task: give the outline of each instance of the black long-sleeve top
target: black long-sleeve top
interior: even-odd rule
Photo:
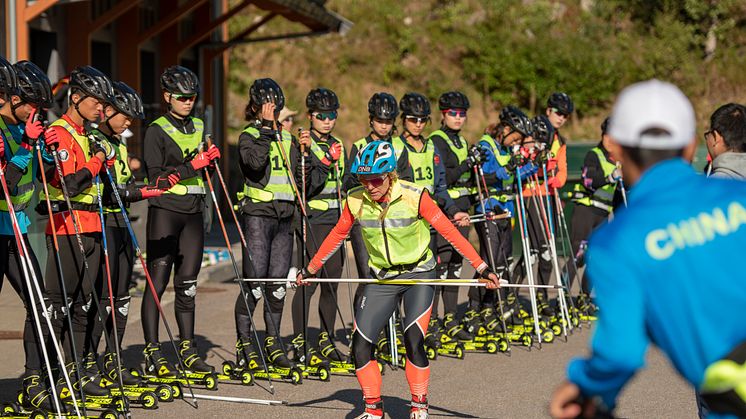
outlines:
[[[473,186],[474,180],[473,172],[468,183],[463,185],[459,181],[462,174],[471,170],[467,162],[459,162],[458,157],[447,142],[441,137],[437,135],[432,135],[430,137],[438,150],[445,166],[446,178],[446,184],[448,188],[452,188],[456,186],[464,186],[468,187]],[[455,148],[468,148],[469,144],[465,141],[462,141],[459,135],[459,131],[453,130],[445,126],[440,129],[449,137]],[[456,206],[462,211],[467,211],[473,204],[472,199],[468,196],[465,196],[454,199]]]
[[[360,183],[356,175],[351,173],[350,169],[359,150],[354,143],[351,148],[348,160],[349,163],[345,165],[345,169],[343,178],[342,189],[346,192],[360,185]],[[414,181],[414,175],[412,167],[409,163],[408,152],[405,148],[401,153],[397,160],[397,172],[398,178],[412,182]],[[366,144],[375,141],[370,134],[365,137]],[[391,136],[381,139],[383,141],[392,142]]]
[[[166,172],[175,170],[183,180],[203,175],[202,171],[198,172],[194,170],[190,163],[191,160],[200,150],[190,150],[187,156],[172,138],[158,125],[152,124],[146,129],[144,143],[144,162],[149,180],[154,180]],[[157,207],[181,213],[197,213],[203,211],[205,204],[205,195],[193,194],[182,195],[170,194],[165,194],[149,200],[150,206]],[[184,134],[190,134],[196,131],[192,117],[178,119],[168,112],[164,117],[177,129]]]

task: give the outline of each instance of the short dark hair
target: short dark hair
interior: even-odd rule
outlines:
[[[737,152],[746,152],[746,107],[740,104],[734,103],[729,103],[718,108],[710,117],[710,129],[719,133],[722,137],[728,149]]]
[[[674,149],[662,149],[664,150],[642,148],[625,146],[621,146],[623,151],[635,165],[643,169],[645,169],[657,163],[667,160],[683,156],[684,148]]]

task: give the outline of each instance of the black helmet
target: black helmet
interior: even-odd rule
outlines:
[[[601,132],[602,136],[607,134],[608,130],[609,123],[610,121],[610,117],[606,117],[602,123],[600,127],[601,127]]]
[[[439,99],[438,103],[440,111],[451,109],[462,109],[466,110],[469,109],[470,105],[469,101],[466,95],[460,92],[456,91],[450,91],[442,94]]]
[[[533,127],[530,120],[523,111],[514,106],[510,105],[501,110],[499,117],[501,123],[503,123],[509,126],[514,130],[520,133],[524,136],[529,136],[533,135]]]
[[[550,95],[547,103],[547,107],[551,108],[555,108],[561,113],[566,115],[570,115],[574,110],[574,105],[570,97],[566,93],[560,92],[555,92]]]
[[[306,106],[309,111],[319,111],[324,112],[335,111],[339,109],[339,101],[337,95],[332,90],[321,87],[313,89],[309,92],[306,98]]]
[[[172,94],[189,95],[197,95],[200,89],[198,77],[194,72],[189,69],[179,65],[175,65],[165,69],[161,76],[160,81],[161,89]]]
[[[431,113],[430,104],[429,100],[422,94],[410,92],[405,94],[401,99],[399,103],[399,107],[401,110],[403,117],[411,116],[414,117],[429,117]]]
[[[5,59],[4,57],[0,56],[0,94],[5,94],[9,95],[14,93],[17,87],[17,79],[16,72],[12,64]]]
[[[266,103],[270,103],[271,102],[275,104],[275,112],[277,116],[281,110],[285,105],[285,98],[282,90],[278,84],[271,78],[262,78],[254,81],[249,90],[250,103],[258,107],[259,107]]]
[[[133,119],[144,119],[144,114],[142,101],[138,93],[128,85],[126,83],[119,81],[115,81],[113,84],[113,100],[110,104],[119,112]]]
[[[376,118],[384,120],[392,120],[396,118],[399,112],[397,102],[394,96],[388,93],[383,92],[380,92],[373,94],[368,103],[368,110],[370,118]]]
[[[113,93],[110,79],[103,73],[94,67],[88,66],[78,67],[71,73],[69,87],[73,93],[77,90],[82,91],[85,95],[93,97],[107,103],[111,102]]]
[[[53,98],[50,81],[44,72],[32,62],[23,60],[14,65],[18,82],[16,92],[23,102],[36,105],[42,108],[47,108],[51,107]]]
[[[554,138],[555,130],[551,124],[547,116],[542,114],[534,117],[532,121],[533,127],[533,138],[537,141],[549,145]]]

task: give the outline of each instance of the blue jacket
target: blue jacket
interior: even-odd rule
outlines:
[[[486,152],[486,159],[482,165],[482,169],[485,175],[494,175],[497,181],[493,184],[489,184],[486,186],[495,188],[499,191],[503,191],[503,181],[514,178],[514,173],[510,172],[499,163],[490,144],[483,140],[477,144]],[[487,211],[492,211],[498,213],[505,211],[509,211],[515,216],[514,205],[515,200],[510,200],[504,203],[494,198],[486,199],[485,206]],[[518,170],[522,179],[532,176],[538,169],[533,163],[529,163],[519,168]],[[498,151],[501,156],[510,155],[510,151],[498,145]],[[475,213],[482,213],[482,206],[479,201],[475,206]],[[517,191],[514,186],[514,191]]]
[[[26,169],[31,163],[31,169],[34,176],[38,165],[34,163],[34,154],[23,148],[18,148],[17,153],[13,156],[8,142],[13,140],[16,144],[20,144],[23,136],[23,123],[16,125],[8,125],[8,128],[13,138],[6,138],[0,131],[0,137],[5,143],[5,158],[16,166],[21,169]],[[0,235],[14,235],[9,211],[0,211]],[[21,233],[26,235],[28,226],[30,225],[30,220],[24,211],[17,211],[16,215]]]
[[[706,367],[725,356],[739,344],[746,341],[746,326],[743,315],[746,304],[746,284],[742,262],[746,237],[746,182],[704,178],[682,159],[673,159],[655,165],[645,172],[628,197],[628,207],[616,211],[614,220],[598,229],[590,238],[587,256],[587,268],[595,289],[597,303],[600,309],[598,322],[592,341],[591,358],[573,360],[568,367],[568,377],[587,396],[600,395],[609,408],[613,408],[619,391],[644,363],[644,357],[649,341],[659,347],[683,377],[697,389],[701,385]]]

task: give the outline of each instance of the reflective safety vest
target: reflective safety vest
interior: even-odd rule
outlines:
[[[573,201],[578,204],[588,206],[593,206],[611,212],[612,208],[613,199],[616,187],[616,183],[609,183],[591,192],[583,186],[582,182],[578,182],[573,189]],[[600,148],[595,147],[590,150],[597,155],[602,169],[604,177],[608,178],[616,168],[616,165],[608,161]]]
[[[701,395],[710,411],[723,414],[729,414],[741,417],[746,416],[746,361],[746,343],[742,343],[725,357],[711,364],[705,369],[703,378],[700,388]]]
[[[74,161],[74,167],[79,168],[83,166],[90,158],[89,140],[86,136],[78,134],[76,130],[64,119],[60,118],[49,125],[52,126],[59,126],[68,131],[75,141],[73,147],[76,145],[82,150],[84,156],[87,156],[86,160],[82,162]],[[94,205],[97,201],[97,192],[95,182],[92,182],[92,184],[78,195],[69,197],[71,203],[75,203],[87,205]],[[65,202],[65,198],[62,190],[48,184],[47,188],[49,192],[49,199],[52,201]],[[39,194],[39,201],[47,200],[43,188]],[[77,153],[69,152],[69,158],[76,159]],[[75,209],[75,204],[72,208]],[[95,212],[95,209],[90,210]]]
[[[239,202],[245,198],[255,203],[267,203],[275,200],[295,202],[295,196],[288,176],[291,175],[288,171],[277,141],[273,140],[270,144],[268,162],[270,166],[270,175],[266,185],[262,186],[255,182],[248,180],[242,191],[237,194]],[[287,154],[292,144],[292,137],[288,131],[282,131],[282,146]],[[259,138],[259,130],[252,126],[248,126],[243,132],[254,138]]]
[[[489,198],[495,199],[503,203],[511,201],[515,198],[513,191],[514,181],[514,176],[511,175],[508,179],[502,181],[502,187],[499,191],[494,185],[488,185],[489,194]],[[498,145],[493,137],[487,134],[485,134],[479,141],[488,144],[499,165],[503,167],[507,167],[511,159],[510,154],[502,154]]]
[[[165,116],[161,116],[152,122],[151,125],[158,125],[176,144],[182,151],[184,159],[190,158],[198,154],[202,142],[204,130],[204,124],[202,120],[198,118],[192,118],[195,128],[195,132],[191,134],[185,134],[172,125]],[[198,173],[195,177],[181,180],[171,188],[164,192],[164,194],[187,195],[203,195],[206,193],[202,173]]]
[[[420,151],[408,150],[408,158],[414,174],[414,183],[425,188],[432,194],[435,186],[434,175],[435,168],[434,164],[435,148],[431,141],[424,139],[424,148]],[[400,135],[391,139],[395,149],[405,149],[405,141]]]
[[[459,139],[463,143],[463,147],[457,148],[453,142],[443,130],[437,130],[430,134],[428,138],[430,139],[437,136],[443,139],[449,147],[453,153],[457,156],[459,164],[462,164],[466,159],[468,155],[468,144],[463,136],[459,135]],[[459,178],[456,185],[449,187],[448,193],[451,198],[455,199],[476,193],[476,189],[473,187],[466,187],[471,178],[471,171],[466,171]]]
[[[117,147],[115,145],[116,160],[112,170],[110,170],[116,186],[120,189],[126,188],[127,184],[132,177],[132,173],[128,165],[127,159],[128,155],[127,146],[121,139]],[[109,213],[122,212],[118,204],[112,207],[104,207],[104,211]],[[103,182],[108,182],[108,179],[102,179]]]
[[[360,225],[362,234],[369,256],[368,265],[377,278],[384,279],[410,272],[425,272],[435,268],[436,262],[430,247],[430,232],[429,225],[419,214],[419,202],[425,189],[413,183],[397,179],[391,186],[390,201],[386,209],[371,199],[363,188],[358,188],[351,191],[347,199],[347,204],[353,216]]]
[[[308,201],[308,206],[312,209],[320,211],[326,211],[330,209],[339,209],[338,191],[339,175],[344,172],[345,164],[345,154],[344,147],[341,141],[337,139],[342,145],[342,152],[337,163],[331,166],[325,183],[323,188],[319,195]],[[324,158],[326,150],[322,150],[316,141],[312,139],[310,150],[320,160]]]
[[[31,161],[25,171],[14,190],[10,191],[12,204],[15,211],[22,211],[27,207],[33,196],[34,191],[33,166],[33,162]],[[6,152],[6,160],[9,161],[17,152],[20,146],[13,137],[4,120],[0,117],[0,129],[7,145]],[[0,202],[0,211],[8,211],[7,201],[3,198]],[[7,151],[10,148],[10,156]]]

